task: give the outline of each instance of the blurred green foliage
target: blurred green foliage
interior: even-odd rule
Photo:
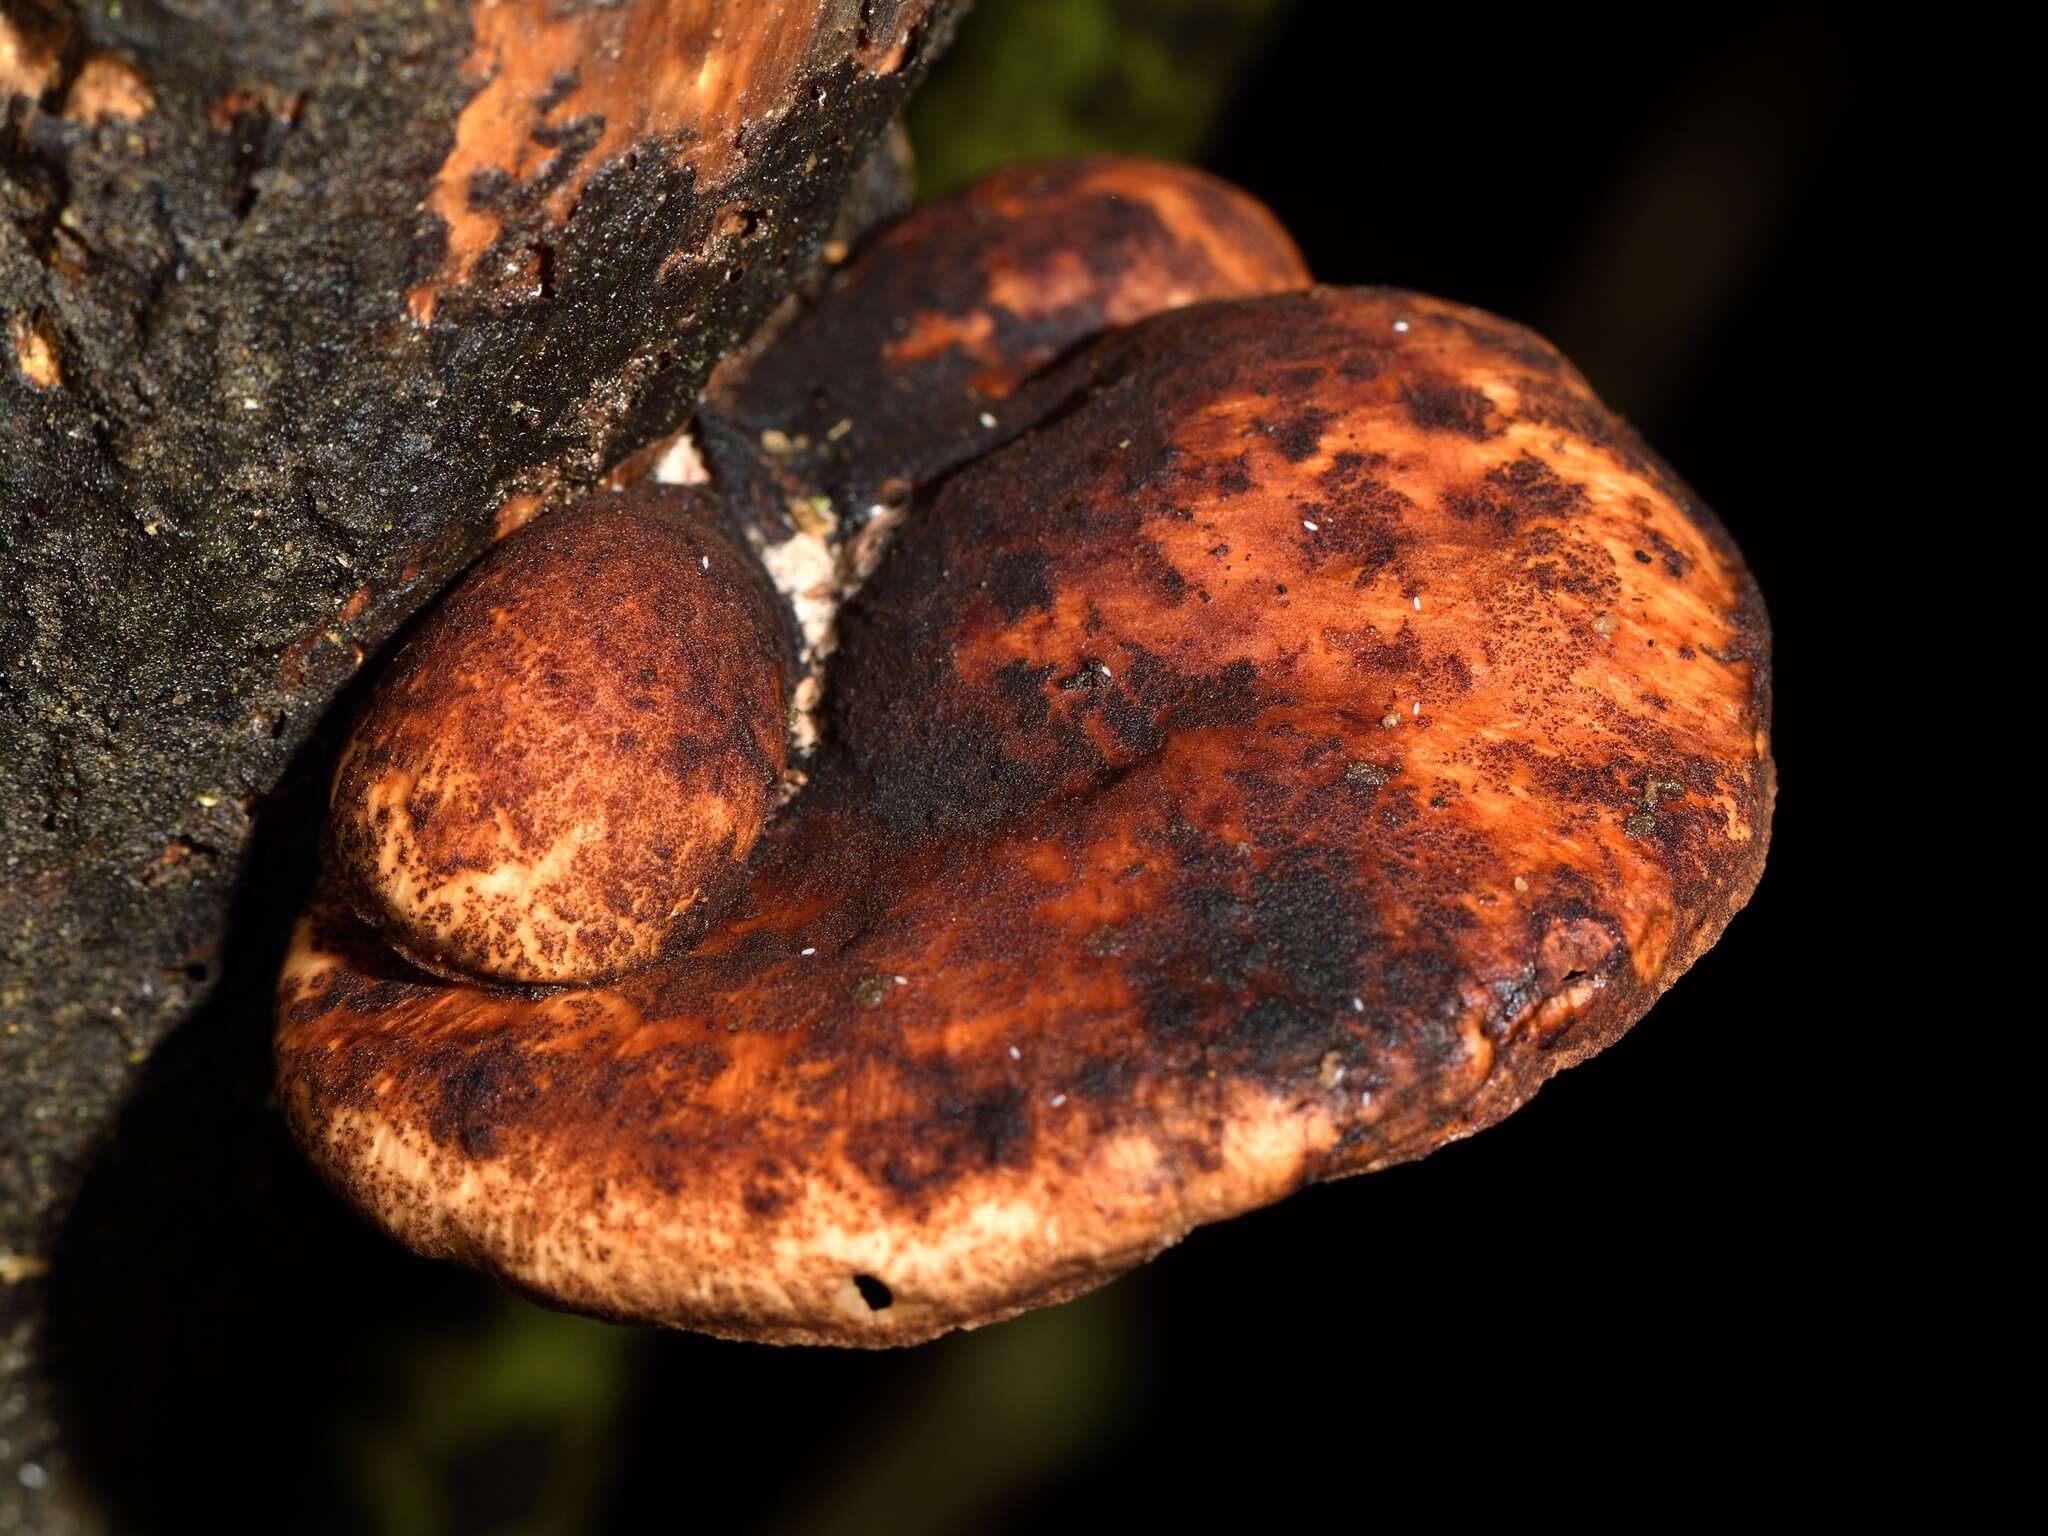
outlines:
[[[351,1393],[375,1405],[346,1415],[353,1428],[331,1451],[364,1528],[381,1536],[581,1536],[666,1500],[672,1490],[633,1488],[622,1447],[632,1436],[631,1404],[649,1405],[649,1395],[695,1394],[708,1384],[660,1365],[657,1334],[545,1311],[506,1293],[483,1293],[487,1304],[460,1326],[400,1324],[369,1340]],[[932,1536],[973,1528],[977,1516],[1035,1488],[1113,1432],[1130,1410],[1137,1370],[1136,1292],[1126,1284],[989,1329],[949,1336],[915,1351],[903,1389],[883,1394],[881,1410],[821,1456],[803,1458],[809,1474],[798,1487],[766,1482],[766,1502],[787,1510],[770,1528],[797,1536]],[[801,1396],[789,1402],[787,1420],[757,1425],[763,1444],[735,1459],[715,1391],[681,1415],[704,1429],[678,1438],[664,1458],[663,1477],[688,1490],[705,1524],[731,1528],[716,1506],[762,1479],[775,1459],[821,1431]],[[769,1346],[726,1344],[738,1367]],[[807,1363],[760,1360],[763,1370]]]
[[[1123,1284],[1049,1310],[923,1346],[926,1368],[909,1399],[895,1414],[874,1424],[865,1440],[845,1446],[837,1470],[787,1528],[793,1536],[927,1536],[969,1529],[1011,1499],[1054,1477],[1127,1415],[1135,1393],[1136,1291]]]
[[[955,42],[911,103],[908,122],[916,150],[920,196],[941,195],[1002,164],[1100,150],[1195,160],[1211,137],[1243,70],[1251,64],[1287,0],[977,0]]]
[[[502,1294],[474,1332],[403,1338],[370,1357],[390,1362],[386,1413],[362,1423],[343,1452],[355,1473],[354,1486],[377,1531],[387,1536],[431,1536],[460,1530],[531,1536],[590,1531],[613,1459],[607,1454],[630,1379],[636,1332],[544,1310]]]

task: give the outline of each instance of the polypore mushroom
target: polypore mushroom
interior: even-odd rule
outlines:
[[[349,903],[402,954],[435,974],[529,983],[592,982],[648,960],[703,928],[738,878],[773,805],[786,756],[780,617],[752,560],[702,523],[698,495],[649,487],[559,512],[506,537],[422,624],[386,672],[342,753],[332,792],[332,870]]]
[[[278,1082],[295,1133],[346,1196],[415,1249],[472,1263],[561,1306],[745,1338],[903,1344],[1084,1292],[1210,1223],[1324,1180],[1404,1162],[1502,1118],[1556,1072],[1612,1042],[1719,934],[1760,876],[1772,805],[1767,628],[1758,594],[1722,526],[1542,339],[1494,316],[1396,290],[1318,290],[1179,308],[1105,336],[1028,387],[1066,395],[1035,429],[920,491],[891,553],[848,610],[813,780],[766,828],[731,907],[689,948],[601,986],[541,995],[432,980],[403,965],[328,886],[300,926],[279,987]]]

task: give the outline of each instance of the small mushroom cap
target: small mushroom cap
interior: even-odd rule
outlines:
[[[349,903],[411,961],[438,974],[530,983],[593,981],[646,961],[702,929],[735,884],[773,805],[787,754],[779,622],[752,562],[700,522],[694,494],[648,488],[553,513],[501,541],[425,620],[385,673],[343,752],[332,790],[332,863]]]
[[[1244,192],[1193,167],[1103,154],[1002,169],[898,222],[859,254],[823,297],[758,356],[735,355],[714,378],[701,422],[717,469],[730,480],[748,479],[765,447],[766,469],[825,496],[844,518],[855,518],[997,445],[1029,423],[1034,411],[1005,409],[1004,402],[1043,365],[1106,331],[1188,303],[1305,289],[1311,277],[1294,243],[1270,212]],[[767,520],[779,517],[784,485],[763,494]]]
[[[1410,1160],[1504,1117],[1554,1073],[1612,1042],[1719,934],[1760,876],[1772,809],[1768,628],[1756,589],[1722,526],[1543,340],[1484,313],[1391,290],[1316,291],[1177,310],[1098,343],[1076,362],[1069,407],[934,491],[847,615],[828,742],[812,783],[763,836],[743,898],[693,949],[606,986],[535,998],[437,982],[404,968],[329,895],[304,920],[280,982],[279,1092],[297,1137],[346,1196],[414,1248],[478,1265],[558,1305],[740,1337],[859,1344],[906,1343],[1079,1293],[1212,1222],[1324,1180]]]

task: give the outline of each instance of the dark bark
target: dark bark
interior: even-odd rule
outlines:
[[[132,1127],[177,1125],[166,1149],[221,1148],[252,1115],[270,1146],[260,1058],[274,954],[308,875],[332,730],[366,661],[515,514],[569,496],[683,421],[712,363],[816,272],[820,252],[901,187],[875,146],[962,7],[958,0],[508,0],[498,5],[207,0],[66,8],[55,0],[0,0],[0,1013],[0,1376],[0,1499],[30,1497],[29,1524],[45,1521],[65,1457],[41,1380],[47,1298],[86,1297],[125,1232],[92,1177],[173,1233],[213,1231],[223,1169],[164,1167],[135,1182]]]

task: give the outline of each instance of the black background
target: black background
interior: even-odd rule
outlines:
[[[1911,157],[1923,40],[1912,22],[1759,7],[1655,8],[1579,16],[1297,5],[1248,71],[1207,163],[1271,203],[1325,281],[1411,285],[1506,313],[1552,336],[1721,514],[1757,571],[1776,629],[1779,802],[1768,873],[1725,937],[1623,1043],[1558,1080],[1506,1124],[1410,1167],[1317,1190],[1215,1229],[1074,1308],[906,1353],[787,1352],[649,1332],[626,1340],[624,1400],[601,1417],[601,1445],[541,1427],[483,1438],[433,1473],[441,1497],[415,1529],[491,1530],[526,1518],[562,1479],[596,1479],[568,1524],[943,1530],[1203,1519],[1233,1497],[1384,1513],[1396,1491],[1450,1510],[1554,1482],[1588,1497],[1616,1466],[1655,1473],[1658,1510],[1709,1504],[1795,1469],[1885,1365],[1853,1302],[1869,1279],[1869,1152],[1852,1134],[1840,1063],[1866,1024],[1838,979],[1855,954],[1855,888],[1879,875],[1838,778],[1857,708],[1841,681],[1862,643],[1841,592],[1861,578],[1852,554],[1896,503],[1895,468],[1876,447],[1893,406],[1876,324],[1894,235],[1885,210]],[[351,1448],[441,1358],[508,1305],[482,1280],[411,1259],[353,1220],[304,1171],[263,1099],[264,1006],[281,919],[250,913],[244,974],[167,1046],[70,1225],[54,1276],[65,1389],[83,1473],[121,1529],[198,1528],[246,1515],[271,1528],[354,1530],[381,1509]],[[218,1187],[212,1219],[167,1221],[166,1185]]]

